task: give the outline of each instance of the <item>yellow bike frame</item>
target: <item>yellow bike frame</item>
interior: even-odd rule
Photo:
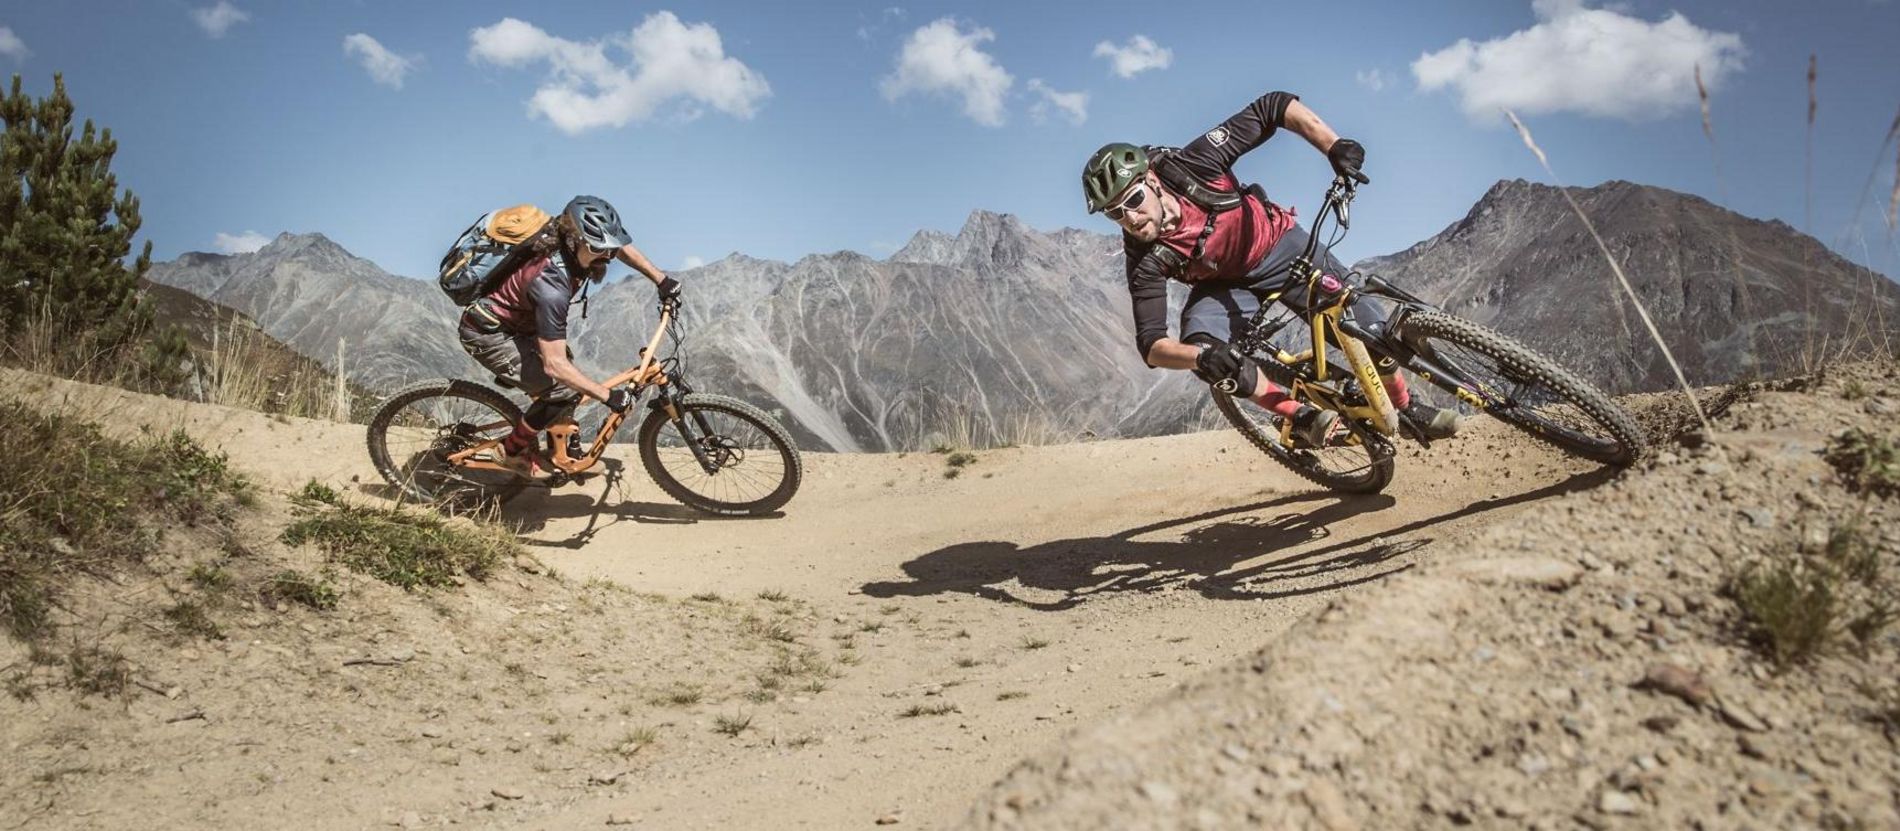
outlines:
[[[1313,347],[1297,355],[1276,347],[1275,360],[1291,368],[1310,361],[1314,369],[1312,382],[1295,375],[1291,392],[1294,397],[1369,423],[1381,433],[1390,436],[1398,433],[1398,415],[1378,373],[1376,364],[1364,344],[1344,332],[1338,323],[1355,291],[1348,286],[1327,308],[1312,311],[1309,321]],[[1356,406],[1346,404],[1340,391],[1327,384],[1328,363],[1325,359],[1328,331],[1340,346],[1367,402]],[[1295,263],[1296,285],[1311,285],[1316,270],[1309,263]],[[1292,446],[1291,419],[1282,419],[1280,440],[1284,446]],[[1263,306],[1277,301],[1284,292],[1277,292],[1264,299]]]

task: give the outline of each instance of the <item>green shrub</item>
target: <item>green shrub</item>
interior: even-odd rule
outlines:
[[[1834,579],[1825,572],[1794,558],[1779,558],[1767,563],[1754,564],[1745,569],[1734,582],[1733,594],[1744,616],[1750,641],[1777,665],[1782,667],[1812,658],[1828,643],[1839,614]]]
[[[1891,437],[1880,436],[1854,427],[1831,440],[1824,453],[1824,459],[1836,469],[1851,488],[1881,496],[1900,494],[1900,449]]]
[[[340,505],[340,496],[332,487],[312,479],[303,486],[298,495],[300,499],[310,502],[331,505]]]
[[[263,594],[272,599],[297,603],[318,611],[327,611],[335,608],[340,598],[338,590],[326,581],[306,575],[298,571],[286,569],[274,574],[264,585]]]
[[[129,442],[108,438],[93,424],[50,415],[14,399],[0,399],[0,424],[6,424],[13,446],[33,448],[0,466],[0,494],[6,494],[5,510],[0,510],[0,621],[15,638],[34,639],[48,632],[48,616],[61,586],[75,574],[96,573],[141,559],[156,550],[158,530],[167,522],[195,523],[228,518],[230,505],[249,498],[252,486],[229,468],[223,455],[208,452],[183,432]]]
[[[505,558],[523,553],[518,543],[502,529],[484,525],[457,525],[437,515],[395,508],[375,508],[340,503],[321,508],[285,529],[280,538],[289,545],[312,544],[346,567],[406,589],[448,586],[461,574],[485,580]]]

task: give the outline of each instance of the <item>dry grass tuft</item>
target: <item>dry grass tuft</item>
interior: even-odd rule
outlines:
[[[461,574],[485,580],[499,565],[523,553],[520,543],[504,529],[488,523],[449,520],[435,514],[400,508],[377,508],[337,502],[327,503],[309,494],[308,487],[299,501],[308,514],[303,519],[285,529],[280,538],[289,545],[314,544],[340,564],[405,589],[452,586]]]
[[[751,727],[753,718],[751,714],[742,712],[729,715],[720,714],[714,718],[714,729],[717,733],[730,737],[737,737]]]
[[[1824,460],[1834,467],[1851,489],[1882,497],[1900,495],[1900,448],[1893,437],[1877,435],[1858,428],[1854,428],[1840,434],[1831,440],[1824,453]]]
[[[958,706],[953,703],[945,701],[913,705],[897,714],[901,718],[914,718],[926,716],[940,716],[959,712]]]
[[[32,641],[51,632],[51,615],[64,584],[82,574],[100,574],[138,562],[158,549],[158,523],[227,524],[237,507],[255,499],[249,482],[229,468],[223,455],[211,454],[182,432],[130,442],[108,438],[92,424],[64,419],[13,400],[0,400],[0,419],[15,446],[33,448],[0,466],[0,626],[16,638]]]
[[[1900,586],[1881,552],[1879,540],[1859,516],[1840,521],[1827,530],[1822,541],[1774,550],[1744,567],[1729,584],[1728,591],[1742,614],[1743,630],[1750,643],[1779,668],[1809,662],[1836,646],[1849,646],[1864,652],[1900,617]]]

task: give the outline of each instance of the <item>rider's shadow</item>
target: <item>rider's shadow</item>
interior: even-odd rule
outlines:
[[[521,535],[533,534],[548,529],[551,520],[586,517],[586,525],[565,538],[556,540],[541,540],[524,537],[523,542],[531,546],[581,549],[606,527],[624,521],[649,524],[685,525],[697,523],[705,516],[683,505],[629,500],[620,486],[625,470],[624,464],[618,459],[604,458],[599,461],[601,473],[574,484],[578,492],[514,500],[503,509],[502,516]]]
[[[1251,598],[1313,593],[1382,577],[1403,566],[1333,582],[1274,591],[1265,586],[1293,581],[1306,584],[1338,571],[1367,569],[1422,545],[1426,541],[1371,542],[1318,560],[1306,552],[1246,569],[1244,578],[1225,572],[1236,564],[1331,537],[1333,524],[1360,514],[1386,509],[1395,503],[1389,495],[1347,496],[1325,493],[1302,493],[1132,528],[1106,537],[1060,540],[1026,547],[999,541],[963,543],[926,553],[902,565],[909,582],[874,582],[861,587],[865,595],[881,597],[962,593],[1047,611],[1070,609],[1097,595],[1190,588],[1210,597]],[[1191,525],[1172,537],[1164,532]]]
[[[1611,479],[1612,471],[1596,470],[1509,497],[1477,501],[1448,512],[1368,534],[1334,540],[1333,528],[1343,520],[1391,507],[1395,500],[1385,495],[1356,496],[1312,492],[1140,526],[1105,537],[1061,540],[1026,547],[1003,541],[961,543],[930,552],[902,564],[908,580],[864,584],[862,593],[876,597],[913,596],[960,593],[1044,611],[1069,610],[1098,595],[1187,589],[1211,599],[1258,600],[1313,594],[1371,582],[1412,567],[1390,561],[1431,543],[1432,537],[1399,537],[1475,514],[1592,487]],[[1249,562],[1278,552],[1284,555],[1257,563]],[[1153,535],[1187,527],[1171,537]]]

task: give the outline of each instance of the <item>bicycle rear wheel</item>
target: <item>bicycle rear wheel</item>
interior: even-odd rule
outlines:
[[[1216,407],[1229,422],[1259,450],[1306,479],[1331,490],[1361,494],[1378,493],[1390,483],[1394,475],[1396,450],[1388,438],[1342,414],[1326,444],[1317,448],[1295,448],[1281,444],[1281,417],[1254,404],[1217,391],[1212,391]]]
[[[1559,364],[1501,333],[1439,311],[1420,311],[1406,318],[1401,338],[1420,355],[1465,378],[1488,403],[1483,411],[1573,455],[1615,466],[1627,466],[1640,459],[1647,446],[1642,433],[1632,417],[1595,386]],[[1456,393],[1456,380],[1433,374],[1431,382]]]
[[[695,393],[681,396],[675,402],[687,434],[660,409],[654,409],[642,423],[637,438],[643,466],[664,492],[688,506],[707,513],[733,516],[767,514],[784,506],[794,495],[802,480],[802,460],[788,432],[766,413],[744,402],[721,395]]]
[[[369,453],[379,472],[405,499],[436,504],[456,511],[494,506],[517,495],[528,482],[506,471],[465,468],[450,464],[448,456],[487,440],[501,440],[522,417],[519,408],[503,394],[482,385],[464,381],[437,380],[415,384],[394,394],[374,415],[366,432]]]

